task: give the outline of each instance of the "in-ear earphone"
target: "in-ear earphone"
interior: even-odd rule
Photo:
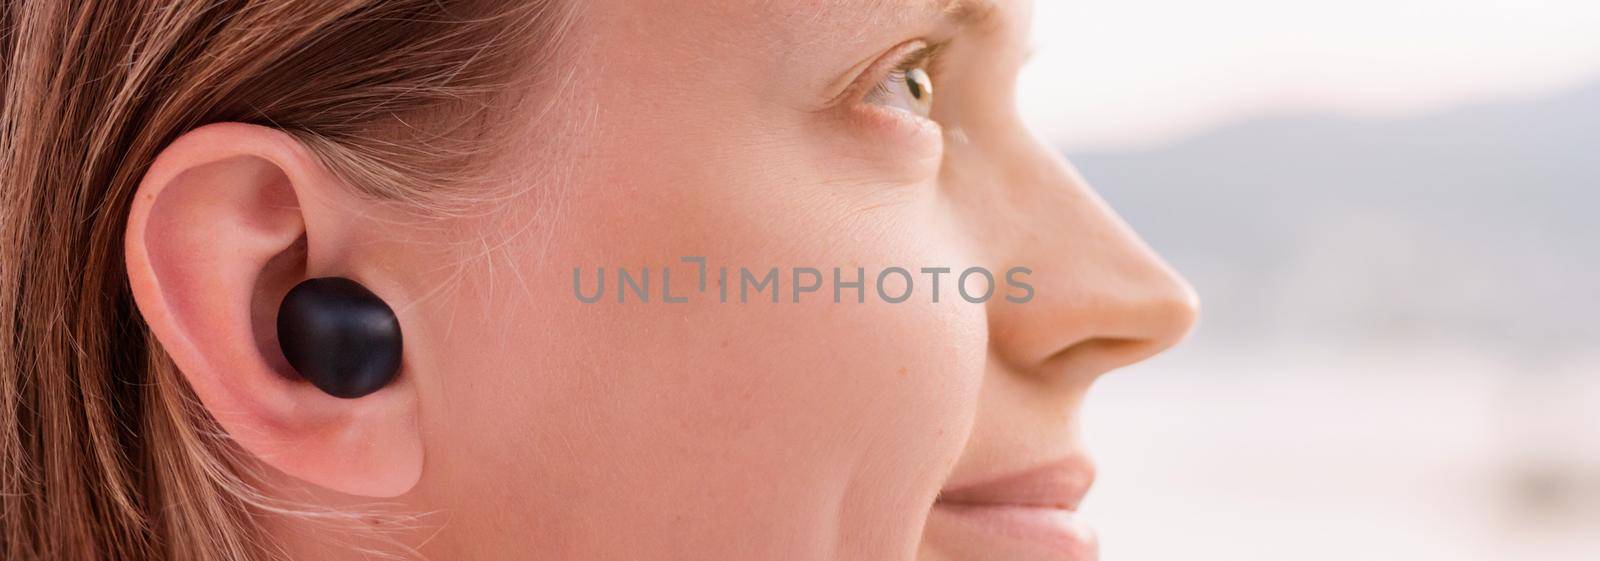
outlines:
[[[276,324],[280,347],[291,366],[316,387],[335,397],[350,399],[366,396],[388,385],[397,375],[401,361],[402,337],[398,320],[391,308],[378,296],[355,281],[340,276],[305,280],[290,290],[281,303]]]

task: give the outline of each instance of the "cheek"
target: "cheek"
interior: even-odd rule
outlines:
[[[670,182],[647,189],[598,189],[572,199],[556,232],[504,246],[497,266],[478,264],[440,301],[459,309],[436,329],[450,341],[441,359],[443,404],[424,425],[438,427],[430,447],[449,451],[435,464],[442,488],[479,488],[500,503],[491,509],[537,528],[527,539],[551,538],[603,548],[618,523],[653,548],[715,550],[717,535],[746,535],[772,552],[739,551],[756,557],[793,556],[793,548],[828,544],[852,526],[898,537],[881,547],[913,547],[927,509],[964,443],[976,406],[987,336],[982,308],[954,299],[947,276],[939,304],[928,303],[924,276],[912,301],[890,305],[875,297],[875,273],[886,267],[960,266],[963,258],[930,227],[933,205],[918,197],[863,212],[824,197],[750,197],[748,184]],[[781,303],[771,303],[768,294],[738,304],[738,268],[760,275],[779,268]],[[616,302],[616,269],[651,269],[651,302]],[[581,304],[573,293],[573,269],[584,269],[583,292],[594,291],[596,267],[607,268],[606,298],[596,304]],[[824,276],[823,288],[792,303],[792,269],[814,267]],[[867,304],[855,303],[855,289],[842,289],[843,303],[832,302],[834,267],[850,282],[865,267]],[[711,267],[707,294],[697,293],[697,266],[679,262],[681,256],[706,256]],[[687,304],[662,303],[661,271],[671,269],[673,294],[691,297]],[[730,303],[719,303],[716,268],[730,268]]]

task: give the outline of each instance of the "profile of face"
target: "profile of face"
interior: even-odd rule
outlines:
[[[585,1],[570,35],[581,43],[551,102],[524,104],[502,115],[527,130],[496,150],[493,196],[474,210],[427,222],[352,195],[296,141],[263,127],[224,124],[197,129],[167,148],[142,185],[129,235],[130,274],[141,310],[212,415],[264,467],[261,485],[302,501],[339,508],[369,505],[420,515],[395,540],[430,559],[839,559],[844,560],[1093,559],[1096,539],[1073,515],[1094,475],[1078,433],[1078,407],[1098,376],[1166,349],[1187,334],[1198,312],[1191,291],[1016,114],[1013,84],[1029,53],[1029,0],[786,0],[773,2]],[[336,399],[285,373],[265,314],[297,280],[325,276],[354,277],[394,307],[404,331],[403,367],[396,383],[362,399]],[[776,268],[776,286],[746,286],[743,269],[760,279]],[[310,538],[284,546],[309,551],[332,542]],[[209,189],[220,182],[260,189]]]

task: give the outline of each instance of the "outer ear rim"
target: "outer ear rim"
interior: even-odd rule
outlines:
[[[354,231],[337,216],[312,218],[311,212],[333,215],[349,209],[342,182],[321,166],[321,160],[287,133],[267,127],[238,123],[218,123],[197,128],[175,139],[152,161],[131,200],[123,248],[128,281],[138,312],[207,411],[249,455],[291,478],[349,495],[385,498],[407,493],[420,479],[423,461],[415,388],[406,375],[405,358],[397,381],[360,400],[346,400],[325,394],[294,373],[281,371],[282,357],[265,356],[254,335],[233,343],[254,349],[259,366],[238,367],[228,353],[196,338],[193,325],[187,325],[168,292],[183,288],[164,275],[157,241],[151,240],[163,197],[184,181],[183,175],[207,165],[241,157],[254,158],[278,168],[299,206],[299,237],[321,224],[333,224],[325,236],[336,238]],[[322,251],[306,250],[305,276],[325,276],[314,272],[338,268],[347,252],[337,248]],[[385,457],[382,462],[360,458],[362,448],[372,449],[386,444],[407,450],[369,453]],[[345,273],[383,295],[391,283],[368,283],[358,271]],[[258,256],[246,249],[240,268],[250,268]],[[280,221],[269,234],[281,237],[289,231]],[[255,296],[254,281],[245,290],[245,307]],[[354,460],[338,460],[340,453]],[[317,458],[322,449],[329,458]]]
[[[284,134],[264,127],[235,123],[220,123],[201,127],[180,136],[158,154],[137,187],[130,209],[124,238],[125,268],[137,309],[167,354],[183,372],[186,367],[214,369],[206,357],[187,352],[196,345],[188,330],[180,327],[183,322],[171,312],[172,305],[162,284],[159,266],[150,253],[148,242],[156,206],[167,189],[185,173],[200,167],[192,162],[219,163],[238,157],[256,157],[273,164],[295,184],[300,180],[294,167],[284,164],[297,156],[283,151],[292,151],[294,147],[285,145],[274,146],[258,141]],[[240,150],[238,138],[243,135],[257,138],[256,150]],[[193,388],[197,381],[185,372],[185,379]],[[210,392],[194,388],[201,398]]]

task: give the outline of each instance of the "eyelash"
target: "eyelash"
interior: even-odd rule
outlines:
[[[924,46],[908,53],[883,76],[879,78],[863,98],[869,100],[879,96],[891,95],[890,84],[905,80],[909,71],[918,68],[923,68],[931,78],[937,79],[939,75],[937,64],[939,60],[939,55],[949,42],[942,42]]]

